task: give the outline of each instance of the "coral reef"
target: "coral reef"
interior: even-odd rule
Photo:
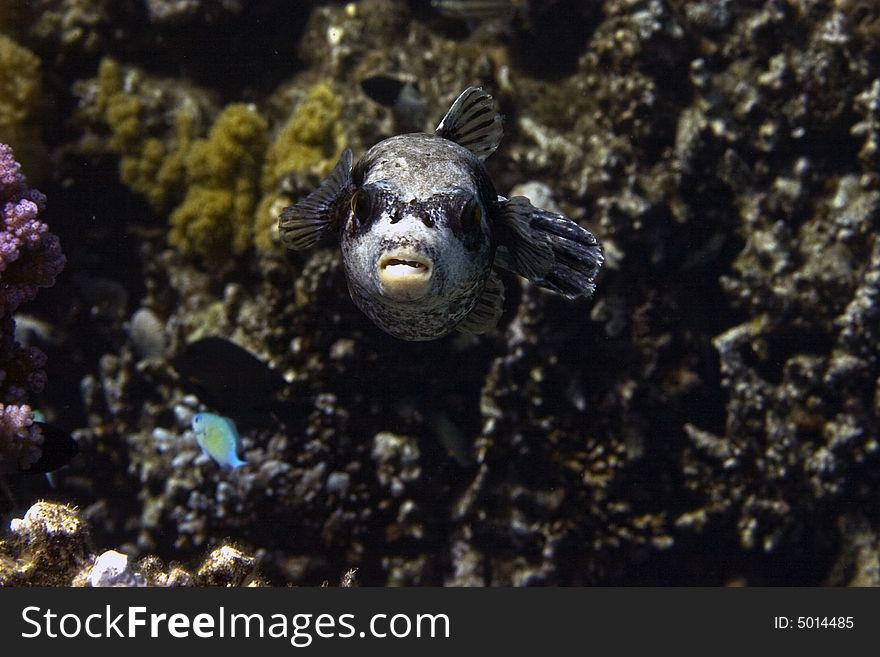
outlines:
[[[213,550],[191,571],[178,564],[166,565],[155,556],[146,556],[135,563],[125,554],[110,549],[96,556],[91,549],[93,538],[88,526],[73,507],[57,503],[39,502],[29,508],[22,518],[12,520],[9,535],[0,541],[0,586],[117,586],[259,586],[265,584],[256,571],[256,559],[231,545],[223,545]]]
[[[281,183],[291,175],[310,174],[323,177],[328,174],[345,145],[345,137],[340,120],[341,100],[327,84],[318,84],[311,89],[305,99],[298,104],[267,150],[261,181],[264,194],[256,214],[254,240],[257,250],[268,251],[276,243],[277,219],[281,209],[292,202],[289,195],[275,193]]]
[[[16,340],[13,313],[25,302],[34,299],[39,288],[52,286],[65,263],[58,239],[37,216],[45,208],[45,198],[40,192],[29,188],[10,147],[0,142],[0,219],[2,223],[0,235],[0,455],[16,458],[23,468],[39,459],[42,439],[39,429],[34,426],[31,409],[26,402],[29,393],[41,392],[45,384],[45,356],[34,347],[21,346]]]
[[[60,48],[61,26],[38,39],[31,14],[4,15],[4,28],[43,65],[43,91],[73,112],[49,132],[52,207],[78,220],[58,225],[75,280],[34,300],[36,319],[50,318],[65,366],[48,361],[50,380],[64,382],[40,403],[76,434],[84,455],[58,474],[53,498],[79,505],[96,543],[130,555],[122,572],[165,584],[320,584],[354,568],[364,584],[528,585],[533,584],[875,584],[878,570],[880,426],[880,79],[876,7],[860,1],[558,0],[477,26],[440,15],[427,3],[369,0],[354,3],[186,2],[94,3],[95,36],[108,55],[102,62],[84,36]],[[380,333],[350,303],[337,254],[284,252],[272,232],[278,209],[310,192],[346,144],[357,154],[395,131],[394,113],[361,93],[361,80],[379,74],[408,79],[435,122],[463,87],[480,83],[495,95],[504,116],[505,141],[487,165],[501,195],[523,188],[596,232],[607,261],[594,300],[571,303],[511,278],[499,331],[479,338],[455,335],[435,343],[403,344]],[[201,454],[190,421],[207,410],[235,419],[246,464],[230,472]],[[227,357],[202,353],[218,375],[196,378],[180,361],[205,335],[236,344],[283,384],[271,388]],[[79,548],[46,582],[88,581],[95,557]],[[25,426],[24,402],[1,400],[6,426]],[[17,515],[40,497],[31,488],[11,486]],[[80,5],[73,0],[40,0],[57,15]],[[0,553],[22,555],[27,543],[14,534]],[[6,367],[8,380],[43,363]],[[19,109],[45,119],[35,99]],[[5,353],[13,348],[12,328],[4,324]],[[180,39],[185,25],[200,38]]]
[[[35,462],[40,456],[43,437],[38,427],[33,425],[33,412],[30,407],[24,404],[0,404],[0,454],[14,459],[25,467]],[[36,370],[41,373],[40,367],[43,363],[38,363]]]
[[[146,4],[151,21],[158,23],[179,23],[198,19],[211,21],[216,19],[218,15],[239,13],[242,9],[242,0],[222,0],[218,2],[205,3],[200,0],[146,0]]]
[[[40,129],[39,112],[42,101],[42,69],[40,59],[31,51],[0,32],[0,143],[6,143],[12,147],[33,177],[39,177],[43,169],[45,152]]]
[[[264,252],[274,247],[278,211],[292,202],[285,189],[292,175],[322,176],[327,174],[345,143],[340,120],[340,98],[325,84],[315,85],[295,108],[270,144],[268,124],[253,105],[231,104],[221,110],[206,135],[200,137],[205,117],[215,112],[209,101],[197,92],[169,89],[134,70],[124,71],[114,59],[102,59],[94,85],[82,92],[85,103],[81,110],[100,134],[102,125],[110,131],[104,140],[106,148],[120,156],[120,180],[145,198],[157,212],[170,211],[169,243],[187,256],[195,256],[215,270],[253,246]]]
[[[8,0],[0,3],[3,17],[0,21],[0,29],[20,34],[22,38],[46,48],[56,57],[60,51],[72,57],[75,53],[94,53],[107,43],[110,24],[110,3],[105,0],[37,0],[26,2]]]
[[[0,317],[9,316],[23,303],[34,298],[39,288],[51,286],[64,264],[64,257],[61,253],[58,237],[48,232],[48,226],[36,218],[45,206],[45,196],[36,190],[28,188],[25,178],[20,172],[20,164],[14,160],[12,148],[5,144],[0,144],[0,201],[2,205],[3,234],[0,243],[0,272],[3,282],[3,294],[0,300]]]
[[[71,584],[78,573],[89,565],[88,550],[89,534],[86,526],[70,506],[45,502],[37,502],[29,508],[22,518],[13,519],[9,526],[9,533],[0,542],[0,585],[66,586]]]
[[[34,53],[23,47],[7,36],[0,34],[0,89],[2,101],[0,105],[0,138],[7,142],[17,126],[32,118],[32,114],[39,96],[41,83],[41,71],[40,60]]]
[[[252,245],[253,237],[254,212],[259,196],[259,182],[267,140],[267,125],[255,110],[245,105],[234,104],[225,108],[212,127],[207,139],[196,140],[187,154],[185,163],[187,186],[186,195],[181,203],[170,215],[171,228],[168,241],[184,254],[202,256],[209,266],[215,267],[240,255]]]
[[[277,136],[267,151],[262,183],[265,189],[273,189],[283,177],[292,172],[312,172],[320,176],[326,176],[332,168],[336,158],[346,144],[340,121],[341,103],[339,98],[327,84],[319,84],[312,88],[305,99],[294,110],[290,118],[281,128]]]
[[[200,99],[194,99],[183,90],[165,89],[142,77],[136,70],[124,71],[114,59],[105,58],[101,61],[94,88],[83,92],[91,102],[85,105],[83,111],[93,122],[105,125],[111,131],[106,140],[106,147],[120,156],[120,179],[136,192],[143,195],[158,212],[183,198],[186,182],[186,169],[185,158],[194,137],[200,109]],[[157,122],[149,117],[159,117]]]

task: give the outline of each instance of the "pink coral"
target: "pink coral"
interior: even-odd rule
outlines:
[[[33,425],[33,412],[26,402],[28,393],[41,391],[45,383],[45,357],[37,348],[20,346],[14,339],[15,322],[12,315],[21,304],[34,298],[39,288],[53,285],[65,262],[58,239],[37,216],[45,208],[46,197],[37,190],[29,189],[9,146],[0,143],[0,454],[15,457],[24,468],[39,458],[42,439],[38,426]]]
[[[40,449],[43,440],[39,427],[33,425],[33,413],[28,405],[8,405],[0,404],[0,453],[16,458],[22,468],[27,468],[39,459],[41,454]]]
[[[12,150],[8,145],[0,144],[0,247],[0,317],[13,313],[20,304],[35,298],[38,288],[52,286],[65,261],[57,237],[48,232],[48,226],[37,218],[45,206],[45,196],[38,191],[27,188],[26,181],[20,170],[20,166],[14,159]]]

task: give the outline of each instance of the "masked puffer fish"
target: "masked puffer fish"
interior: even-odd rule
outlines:
[[[526,197],[499,197],[482,162],[497,149],[503,135],[502,122],[492,97],[481,88],[469,87],[457,98],[432,134],[417,133],[394,136],[375,145],[353,166],[351,149],[345,149],[331,174],[309,196],[283,211],[278,222],[282,239],[292,249],[306,249],[325,237],[334,236],[340,241],[348,289],[354,302],[379,328],[400,339],[419,341],[438,339],[457,329],[478,335],[494,329],[502,312],[504,287],[494,268],[510,270],[542,287],[572,298],[592,295],[603,257],[600,245],[591,233],[563,215],[533,207]]]

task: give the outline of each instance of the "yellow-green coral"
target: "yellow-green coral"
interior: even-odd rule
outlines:
[[[344,146],[344,135],[339,120],[341,112],[341,100],[326,84],[319,84],[312,88],[308,96],[296,109],[268,150],[263,175],[263,187],[269,191],[274,188],[282,176],[292,171],[303,172],[312,170],[322,176],[328,174],[332,167],[334,158]]]
[[[106,58],[101,61],[98,72],[96,108],[111,132],[108,144],[111,149],[120,156],[120,177],[123,183],[146,198],[153,208],[160,212],[181,198],[184,190],[185,154],[193,137],[192,115],[186,106],[178,107],[174,115],[175,137],[164,142],[159,138],[148,136],[144,126],[144,110],[139,95],[137,76],[133,75],[130,80],[125,80],[118,63],[110,58]]]
[[[161,210],[182,197],[185,189],[185,159],[191,138],[188,127],[178,127],[177,139],[170,149],[158,138],[148,138],[133,155],[123,156],[120,161],[120,179],[133,190],[143,195],[156,210]],[[188,121],[181,121],[182,115],[178,114],[178,125],[190,126]]]
[[[250,247],[253,239],[254,210],[259,198],[259,184],[264,155],[268,141],[268,126],[252,107],[242,104],[234,104],[226,107],[210,130],[208,138],[194,141],[187,155],[185,164],[188,187],[185,199],[172,213],[169,241],[184,254],[201,256],[209,266],[217,266],[230,256],[239,255]]]
[[[39,177],[38,173],[42,166],[45,153],[37,120],[37,107],[41,99],[42,80],[40,60],[35,54],[6,35],[0,34],[0,142],[9,144],[14,150],[18,159],[28,171],[29,178],[34,179]]]
[[[7,36],[0,34],[0,126],[4,127],[21,123],[30,118],[34,103],[39,96],[41,75],[40,70],[40,60],[36,55]]]
[[[141,113],[141,103],[136,95],[125,91],[122,71],[115,60],[105,58],[100,63],[98,75],[98,89],[97,102],[98,110],[103,113],[106,122],[111,131],[110,146],[113,150],[123,155],[131,155],[139,151],[144,141]]]
[[[273,246],[272,234],[273,228],[277,222],[278,209],[290,204],[290,200],[275,192],[282,177],[292,172],[312,172],[321,177],[326,176],[332,168],[336,157],[345,145],[345,136],[340,123],[341,99],[325,84],[319,84],[312,88],[306,99],[297,108],[269,147],[263,169],[262,182],[266,195],[260,202],[255,220],[254,244],[258,250],[268,250]]]
[[[117,62],[106,57],[99,66],[95,107],[98,116],[109,129],[108,147],[120,156],[120,180],[148,200],[157,213],[171,210],[169,243],[186,255],[196,255],[212,268],[254,246],[259,250],[271,249],[276,241],[272,235],[279,211],[292,201],[278,192],[280,180],[290,172],[309,172],[318,177],[328,175],[345,142],[340,120],[341,100],[325,83],[314,86],[269,145],[267,124],[252,107],[235,103],[222,110],[206,138],[196,139],[196,107],[183,102],[173,108],[174,134],[170,134],[166,113],[159,121],[151,115],[147,84],[135,70],[124,73]],[[156,126],[166,134],[156,134]]]

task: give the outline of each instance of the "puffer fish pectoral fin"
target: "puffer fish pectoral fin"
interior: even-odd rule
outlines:
[[[279,217],[279,228],[282,240],[289,248],[297,250],[304,249],[312,246],[328,233],[337,231],[341,206],[348,203],[353,186],[352,179],[352,149],[345,148],[332,172],[312,193],[294,205],[286,208]]]
[[[532,215],[537,211],[526,197],[519,196],[508,199],[499,196],[500,219],[499,226],[499,245],[496,255],[495,264],[533,281],[539,281],[549,273],[554,264],[554,254],[548,239],[531,228]]]
[[[496,108],[494,100],[490,94],[478,87],[469,87],[463,91],[450,108],[435,130],[435,135],[457,143],[470,151],[483,161],[496,150],[503,136],[502,119]]]
[[[461,331],[477,335],[487,333],[496,327],[503,311],[504,291],[504,286],[496,272],[492,271],[488,279],[485,287],[475,306],[471,311],[457,327]]]
[[[571,298],[582,296],[590,297],[595,288],[595,279],[604,259],[601,247],[593,234],[563,215],[533,207],[527,197],[513,197],[509,199],[499,198],[500,219],[499,245],[496,255],[495,264],[518,274],[545,288]]]

